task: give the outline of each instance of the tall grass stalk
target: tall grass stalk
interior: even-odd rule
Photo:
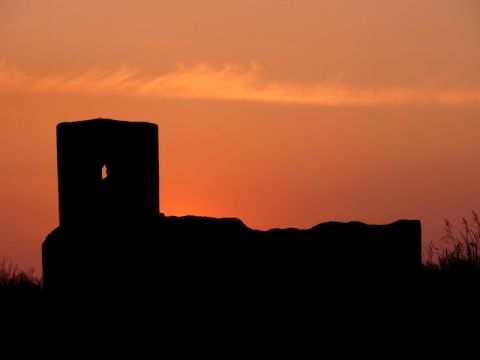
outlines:
[[[42,288],[43,283],[43,279],[35,276],[33,267],[26,271],[20,269],[18,265],[12,263],[12,261],[8,262],[4,257],[0,264],[0,288],[7,289],[17,289],[38,288]]]
[[[447,220],[445,220],[445,234],[442,238],[447,247],[442,250],[438,257],[438,266],[441,271],[456,275],[476,275],[480,274],[480,221],[476,212],[472,210],[472,219],[470,223],[464,218],[462,218],[462,228],[458,233],[454,232],[453,225]]]

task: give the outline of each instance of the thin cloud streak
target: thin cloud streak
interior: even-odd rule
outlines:
[[[71,93],[116,95],[134,97],[221,100],[258,101],[277,103],[306,104],[329,106],[359,106],[417,104],[466,105],[480,105],[480,89],[445,88],[446,79],[439,79],[416,86],[377,88],[347,85],[342,79],[341,75],[316,84],[306,84],[270,81],[264,77],[261,68],[253,61],[247,68],[234,64],[226,64],[221,67],[216,67],[210,64],[195,64],[189,67],[179,63],[174,71],[156,76],[142,75],[140,69],[132,69],[124,65],[113,71],[109,71],[93,69],[80,74],[70,74],[46,76],[33,76],[4,61],[0,64],[0,92],[15,91],[34,93]]]

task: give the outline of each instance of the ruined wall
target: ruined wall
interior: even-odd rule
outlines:
[[[230,291],[235,297],[240,293],[252,295],[279,290],[283,295],[305,292],[307,297],[314,293],[332,293],[338,288],[353,288],[364,294],[366,285],[384,290],[390,283],[396,288],[400,282],[410,285],[418,276],[421,264],[421,225],[419,220],[400,220],[390,224],[377,225],[354,222],[345,223],[333,222],[321,223],[310,229],[275,229],[260,231],[248,228],[239,219],[220,219],[192,216],[166,217],[159,212],[159,181],[158,130],[155,124],[102,119],[57,124],[57,149],[60,225],[49,234],[42,245],[44,288],[50,292],[66,292],[96,294],[120,294],[150,291],[162,297],[163,302],[168,295],[174,303],[214,294],[223,296]],[[108,176],[102,180],[102,168],[106,164]]]

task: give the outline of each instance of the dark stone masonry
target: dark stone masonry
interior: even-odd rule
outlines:
[[[156,124],[141,122],[131,122],[102,119],[61,123],[57,125],[57,153],[60,226],[81,227],[94,223],[104,224],[111,221],[117,222],[121,220],[132,221],[155,217],[159,212],[159,168],[158,145],[158,128]],[[102,180],[102,169],[105,165],[107,176]]]
[[[78,294],[92,296],[115,294],[153,294],[178,300],[194,296],[199,298],[213,294],[224,296],[228,294],[258,294],[272,291],[288,293],[307,291],[319,292],[337,287],[377,286],[411,282],[418,274],[421,267],[421,225],[419,220],[399,220],[392,223],[379,225],[356,222],[341,223],[333,222],[321,223],[309,229],[273,229],[266,231],[250,229],[240,219],[193,216],[165,216],[159,210],[159,173],[158,126],[152,123],[123,121],[107,119],[93,119],[73,122],[64,122],[57,125],[58,192],[60,223],[46,238],[42,245],[44,288],[48,294]],[[102,168],[106,169],[106,177],[102,175]]]

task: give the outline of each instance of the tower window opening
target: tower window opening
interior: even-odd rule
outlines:
[[[105,164],[104,164],[102,168],[102,180],[105,179],[106,179],[107,175],[107,168]]]

